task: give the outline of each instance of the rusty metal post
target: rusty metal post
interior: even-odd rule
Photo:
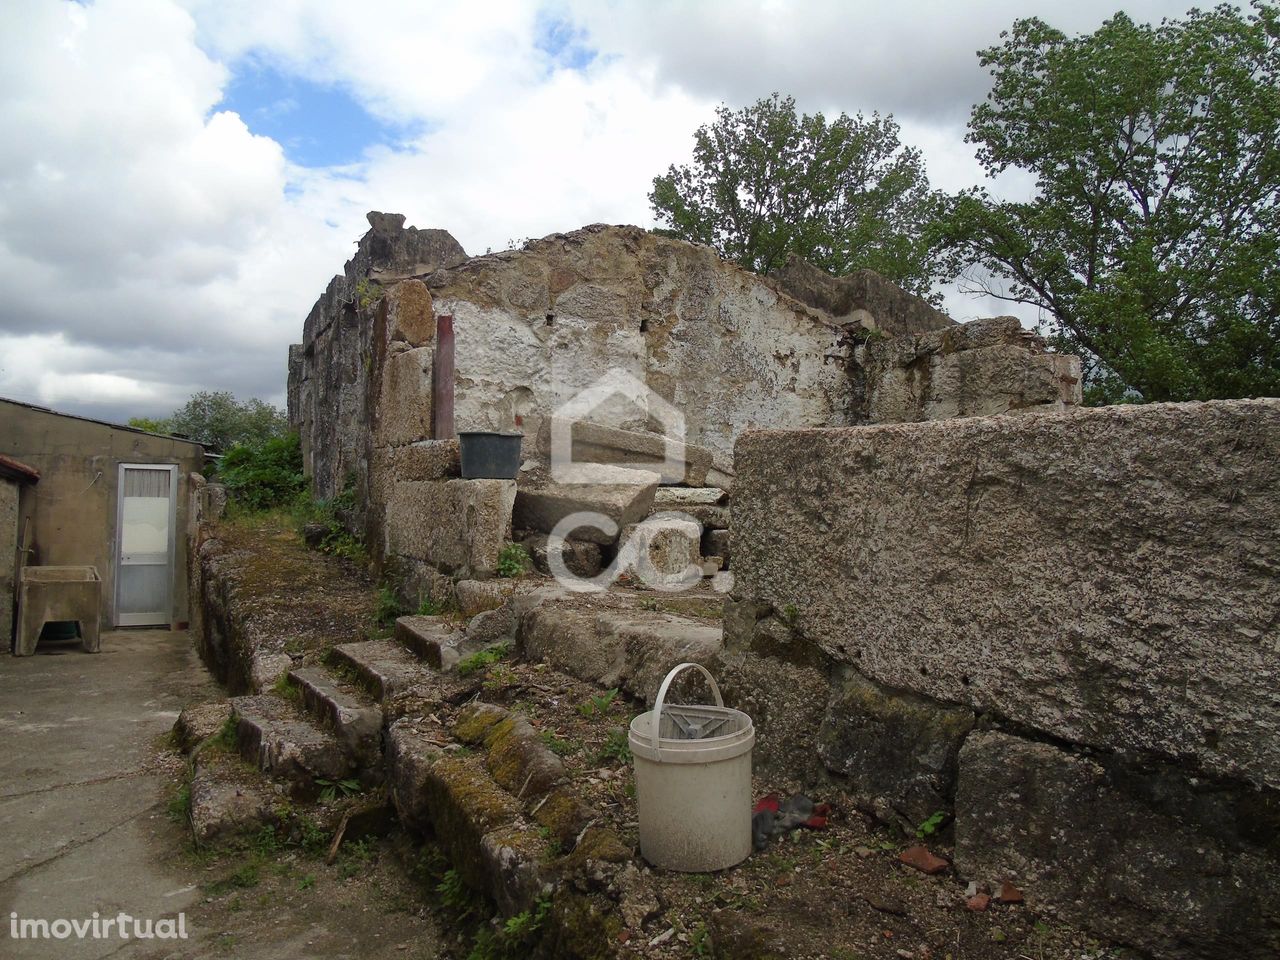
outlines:
[[[437,318],[435,351],[433,362],[433,435],[436,440],[451,439],[456,436],[454,418],[455,380],[455,345],[452,315],[442,315]]]

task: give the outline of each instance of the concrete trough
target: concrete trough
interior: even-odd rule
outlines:
[[[34,654],[41,631],[45,623],[55,621],[75,621],[79,623],[83,647],[88,652],[99,653],[102,581],[95,566],[32,566],[21,569],[19,584],[19,611],[14,656],[29,656]]]

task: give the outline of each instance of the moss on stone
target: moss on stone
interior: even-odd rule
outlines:
[[[560,788],[551,793],[546,800],[538,807],[534,817],[537,823],[546,829],[553,838],[565,849],[572,847],[578,836],[591,818],[591,813],[574,793],[567,788]]]
[[[526,769],[529,765],[526,761],[523,739],[518,735],[515,718],[508,718],[492,726],[486,741],[488,749],[488,767],[494,779],[508,790],[519,791],[527,774]]]
[[[611,828],[599,827],[591,827],[586,832],[573,851],[564,861],[564,867],[569,873],[585,867],[589,861],[616,863],[625,863],[631,860],[632,852]]]
[[[615,904],[584,895],[562,893],[554,902],[547,934],[540,946],[537,957],[553,957],[559,960],[609,960],[616,955],[616,945],[623,926]]]
[[[435,833],[464,882],[477,892],[486,890],[486,871],[481,842],[483,835],[497,828],[509,825],[517,819],[518,811],[511,799],[490,779],[477,757],[443,756],[431,766],[424,783],[427,806]]]
[[[463,710],[453,728],[452,732],[460,740],[469,744],[478,744],[487,740],[494,726],[510,718],[504,709],[488,704],[476,703]]]

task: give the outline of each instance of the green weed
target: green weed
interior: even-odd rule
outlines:
[[[922,822],[916,829],[915,834],[918,839],[925,839],[935,834],[941,827],[947,819],[947,812],[939,810],[935,812]]]
[[[519,577],[531,567],[531,559],[527,550],[522,544],[508,543],[501,550],[498,558],[497,571],[500,577],[509,578]]]
[[[618,695],[618,688],[613,688],[601,694],[592,696],[586,701],[578,706],[578,712],[584,717],[589,718],[605,716]]]
[[[455,869],[449,868],[434,889],[442,906],[460,922],[474,913],[477,906],[477,897],[467,886]]]
[[[466,676],[484,670],[503,659],[510,650],[505,644],[478,652],[458,662],[455,669],[459,675]]]
[[[301,703],[302,697],[301,688],[294,682],[290,676],[286,673],[281,675],[276,681],[271,688],[272,692],[281,697],[289,700],[295,703]]]
[[[392,586],[384,583],[379,588],[375,604],[375,618],[377,625],[384,628],[392,626],[397,618],[409,612],[401,601],[397,592]]]
[[[545,730],[540,733],[540,738],[545,745],[556,755],[562,757],[571,755],[577,752],[578,747],[568,741],[558,738],[553,731]]]
[[[604,744],[597,754],[596,763],[630,764],[632,760],[628,734],[625,730],[615,729],[609,731]]]
[[[170,820],[176,823],[184,823],[190,818],[191,806],[191,788],[189,782],[183,782],[167,804],[167,814]]]
[[[320,788],[320,798],[322,802],[331,803],[340,798],[352,796],[360,792],[361,786],[357,779],[345,779],[336,781],[323,778],[316,778],[315,782]]]

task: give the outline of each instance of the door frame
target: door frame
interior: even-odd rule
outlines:
[[[116,502],[116,533],[113,546],[113,562],[115,570],[114,584],[113,621],[115,626],[155,626],[172,624],[176,544],[178,465],[158,463],[128,463],[122,462],[118,464]],[[164,470],[170,473],[169,496],[169,514],[167,564],[169,573],[166,584],[163,619],[160,624],[149,620],[148,614],[121,614],[120,609],[120,594],[122,578],[123,515],[125,480],[125,473],[127,469]]]

